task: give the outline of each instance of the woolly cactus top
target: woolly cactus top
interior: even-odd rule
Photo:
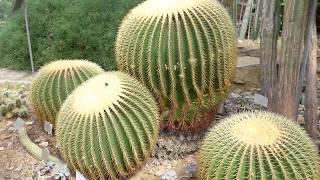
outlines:
[[[139,5],[137,8],[133,9],[131,13],[137,15],[153,15],[168,14],[175,13],[181,11],[185,11],[190,10],[190,8],[194,9],[198,4],[205,4],[205,2],[211,1],[213,0],[148,0]]]
[[[98,65],[94,63],[87,60],[81,60],[75,59],[77,60],[61,60],[53,61],[46,65],[42,67],[39,71],[39,72],[46,71],[55,71],[60,70],[60,71],[71,68],[83,67],[84,66],[88,68],[92,67],[93,68],[98,68],[102,70]]]
[[[304,130],[297,125],[292,121],[282,116],[267,112],[248,112],[235,115],[228,118],[215,126],[207,135],[200,150],[199,157],[199,179],[316,179],[320,174],[320,158],[315,150],[315,146]]]
[[[97,77],[95,81],[91,81],[85,82],[86,86],[82,86],[77,90],[73,96],[77,97],[72,103],[73,109],[79,113],[91,113],[103,111],[104,109],[109,108],[121,101],[121,97],[126,97],[126,91],[123,87],[123,83],[118,75],[114,73],[107,73]]]
[[[232,125],[232,127],[230,130],[232,135],[238,140],[249,145],[269,145],[276,144],[277,140],[281,139],[281,131],[283,131],[285,127],[281,127],[281,125],[277,119],[272,119],[269,117],[273,115],[264,116],[263,114],[258,114],[257,116],[251,117],[252,114],[243,114],[242,116],[237,118],[238,119],[238,123]],[[272,121],[268,120],[271,119]]]

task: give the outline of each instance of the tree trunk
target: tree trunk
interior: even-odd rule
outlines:
[[[312,41],[311,50],[310,48],[309,55],[309,59],[307,65],[306,77],[307,81],[306,91],[305,116],[305,128],[308,133],[312,139],[316,140],[318,135],[317,124],[318,105],[317,94],[317,87],[316,83],[317,81],[316,75],[317,63],[317,37],[316,26],[317,25],[313,24]]]
[[[315,20],[316,22],[317,0],[309,0],[309,7],[308,12],[307,27],[305,37],[305,44],[303,58],[303,62],[301,70],[301,74],[299,83],[300,93],[303,82],[306,73],[307,84],[306,89],[306,95],[305,108],[306,106],[305,115],[305,127],[311,138],[316,140],[318,131],[317,128],[317,114],[318,108],[317,91],[317,87],[316,83],[317,81],[316,77],[317,61],[317,34]]]
[[[247,1],[245,12],[243,16],[240,30],[239,34],[239,38],[242,39],[244,39],[247,32],[249,21],[251,14],[252,10],[253,0],[248,0],[248,3]]]
[[[262,22],[261,35],[262,46],[261,59],[262,63],[263,87],[265,95],[268,97],[269,101],[268,109],[272,111],[286,116],[291,119],[296,120],[297,111],[296,107],[297,107],[298,84],[301,64],[304,38],[305,24],[307,15],[307,4],[305,1],[297,0],[286,0],[281,39],[281,49],[279,54],[277,54],[277,44],[276,39],[277,27],[276,22],[272,17],[278,14],[274,10],[280,8],[280,2],[276,0],[270,1],[263,1],[262,17],[268,17],[262,20],[268,22]]]
[[[262,1],[261,8],[260,36],[261,42],[261,52],[260,57],[261,61],[262,79],[262,88],[263,94],[267,97],[273,97],[273,90],[275,86],[276,80],[274,79],[276,70],[275,69],[276,65],[277,51],[277,41],[279,33],[280,28],[279,24],[280,18],[280,1],[276,0],[269,1]]]

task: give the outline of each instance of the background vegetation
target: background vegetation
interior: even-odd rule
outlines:
[[[118,26],[123,18],[131,8],[143,1],[141,0],[43,0],[28,0],[27,3],[33,52],[35,67],[38,68],[52,60],[61,59],[88,59],[102,66],[104,69],[111,70],[115,68],[114,54],[113,50],[114,42]],[[8,67],[14,69],[30,69],[28,52],[23,13],[22,10],[15,16],[10,18],[0,30],[0,67]],[[6,19],[8,13],[10,9],[10,0],[0,0],[0,19]],[[6,3],[8,6],[1,6]]]

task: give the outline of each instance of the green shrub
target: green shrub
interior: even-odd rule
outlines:
[[[57,123],[57,141],[59,145],[63,159],[72,167],[78,170],[89,179],[123,179],[131,175],[140,167],[149,156],[155,146],[159,131],[159,124],[158,109],[156,103],[151,94],[142,84],[128,75],[118,72],[108,72],[99,75],[87,81],[77,88],[66,100],[59,113]]]
[[[316,146],[303,129],[290,120],[282,116],[266,112],[245,112],[247,113],[236,114],[226,119],[212,128],[207,135],[199,152],[198,161],[199,168],[198,179],[234,180],[251,179],[267,179],[304,180],[308,179],[313,180],[318,180],[320,176],[320,159],[316,150]]]
[[[227,95],[235,69],[235,39],[234,28],[228,13],[218,1],[214,0],[148,0],[143,3],[132,10],[124,19],[120,28],[116,42],[116,57],[120,70],[127,72],[136,77],[154,93],[159,101],[160,106],[164,113],[168,115],[165,127],[179,130],[180,131],[196,131],[207,127],[212,119],[212,113],[219,102]]]
[[[40,120],[43,121],[45,120],[55,125],[57,115],[63,102],[72,91],[83,82],[103,72],[104,72],[99,66],[94,63],[88,61],[82,60],[58,60],[50,63],[39,70],[31,86],[30,99],[35,112]]]
[[[89,59],[107,70],[115,69],[114,54],[113,49],[117,28],[123,17],[128,11],[132,7],[143,0],[49,0],[27,0],[32,45],[35,65],[38,68],[51,61],[57,59]],[[0,31],[0,66],[16,69],[30,69],[27,41],[24,24],[23,13],[21,12],[16,16],[11,18]]]

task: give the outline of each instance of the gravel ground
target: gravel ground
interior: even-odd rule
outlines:
[[[196,153],[206,132],[195,135],[178,135],[161,132],[155,150],[150,158],[137,174],[130,178],[134,180],[147,179],[195,179],[196,169],[197,165],[196,160]],[[53,167],[32,157],[21,145],[15,131],[14,124],[15,118],[0,117],[0,179],[36,179],[39,177],[45,177],[45,179],[51,179],[58,176]],[[244,111],[265,110],[264,106],[256,102],[255,97],[260,90],[253,88],[250,91],[231,93],[221,106],[216,116],[216,120],[212,125],[229,115]],[[34,142],[43,147],[48,147],[51,154],[59,158],[59,153],[54,138],[46,133],[38,122],[32,115],[32,111],[29,107],[29,115],[25,120],[29,136]],[[19,85],[15,83],[10,85],[0,86],[0,90],[7,89],[14,91],[18,91],[23,86],[25,90],[22,94],[26,95],[28,90],[27,85]],[[300,113],[298,118],[303,125],[303,118],[304,106],[299,106]],[[75,174],[73,171],[67,179],[75,179]]]

